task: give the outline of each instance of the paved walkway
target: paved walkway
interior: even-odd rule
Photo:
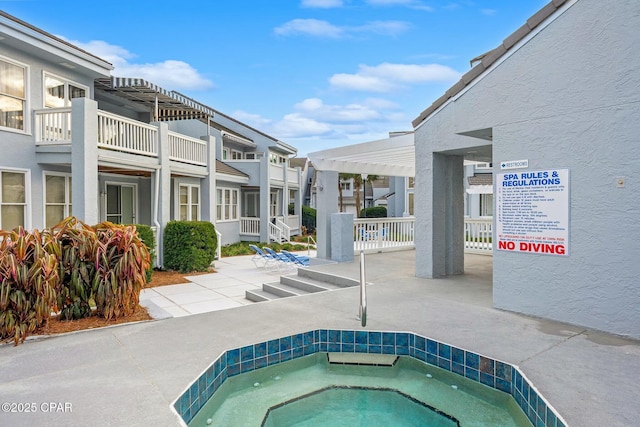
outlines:
[[[340,290],[241,306],[235,308],[29,340],[20,346],[0,345],[0,402],[29,404],[34,411],[0,412],[0,426],[168,426],[180,425],[168,406],[225,350],[316,329],[362,329],[356,318],[360,289],[349,288]],[[491,307],[491,258],[479,256],[465,256],[465,275],[438,279],[415,278],[415,251],[371,255],[367,257],[368,280],[374,284],[368,288],[368,321],[366,331],[409,331],[517,365],[572,427],[636,426],[640,417],[640,342],[579,327],[496,310]],[[358,275],[358,263],[343,263],[314,267],[353,277]],[[241,279],[239,271],[226,279]],[[257,273],[254,266],[249,266],[250,277]]]
[[[245,290],[261,289],[263,283],[278,282],[281,275],[286,274],[295,274],[296,269],[275,270],[264,268],[259,261],[258,266],[252,261],[253,255],[220,258],[215,263],[215,273],[192,276],[187,277],[192,283],[163,286],[145,289],[141,292],[140,303],[147,308],[151,316],[155,319],[161,319],[171,317],[179,317],[249,305],[254,303],[245,298]],[[303,252],[312,257],[317,256],[315,251]]]

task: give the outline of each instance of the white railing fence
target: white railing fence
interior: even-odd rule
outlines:
[[[269,222],[269,239],[275,241],[279,243],[281,243],[283,238],[282,229],[281,229],[273,223]]]
[[[71,143],[71,107],[67,108],[53,108],[35,111],[35,136],[37,144]]]
[[[132,120],[113,114],[102,111],[98,111],[98,146],[104,148],[125,152],[156,157],[158,155],[157,130],[154,126]]]
[[[246,217],[240,217],[240,234],[245,235],[260,236],[260,218]]]
[[[154,157],[158,157],[158,130],[155,126],[129,119],[125,117],[103,111],[98,109],[98,146],[105,149],[113,150]],[[70,144],[72,139],[71,108],[49,108],[41,110],[35,110],[35,141],[37,145],[62,144]],[[169,131],[169,159],[202,167],[207,165],[207,146],[205,141],[174,132]]]
[[[464,218],[464,225],[465,252],[492,255],[493,251],[492,246],[493,235],[492,231],[493,219],[474,219]]]
[[[282,217],[278,217],[277,219],[276,217],[276,222],[275,226],[281,230],[281,237],[283,241],[285,241],[290,242],[291,238],[291,227],[290,227],[284,222]]]
[[[415,217],[404,217],[402,218],[374,218],[370,219],[362,218],[354,219],[354,251],[364,250],[366,252],[379,252],[393,250],[412,249],[415,245],[415,237],[414,233]]]
[[[169,144],[169,158],[172,160],[205,166],[207,165],[207,146],[205,141],[199,139],[186,136],[175,132],[170,131],[168,132]]]

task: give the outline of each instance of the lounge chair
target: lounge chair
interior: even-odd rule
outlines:
[[[270,256],[276,260],[277,266],[279,269],[286,268],[293,265],[293,261],[288,257],[282,253],[277,253],[272,249],[268,247],[264,247],[263,250]]]
[[[277,263],[279,260],[271,255],[265,252],[256,245],[250,244],[249,246],[251,250],[255,253],[251,259],[257,267],[278,267]],[[260,265],[258,264],[263,263]]]
[[[310,265],[310,260],[308,256],[306,256],[294,254],[285,250],[281,250],[281,253],[288,257],[293,263],[301,266],[305,266],[305,267]]]

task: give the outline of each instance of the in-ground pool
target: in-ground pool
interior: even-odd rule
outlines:
[[[410,404],[411,411],[428,408],[464,426],[491,425],[566,427],[564,421],[516,366],[412,333],[320,329],[292,335],[225,351],[173,402],[172,407],[184,425],[219,425],[268,426],[270,422],[280,426],[281,419],[298,416],[295,412],[281,417],[281,410],[295,409],[300,404],[309,412],[308,402],[315,406],[313,399],[324,389],[350,387],[378,391],[385,389],[397,390],[400,398],[419,403],[422,409]],[[364,358],[390,358],[396,362],[394,367],[369,366],[370,360],[364,365],[350,366]],[[329,364],[326,354],[346,360],[348,364]],[[280,417],[277,421],[270,421],[268,414]],[[305,425],[316,425],[318,418]],[[298,426],[304,426],[305,420],[299,420]],[[425,425],[411,423],[403,424],[394,425]],[[368,400],[358,395],[355,399]],[[334,419],[329,425],[338,425]]]

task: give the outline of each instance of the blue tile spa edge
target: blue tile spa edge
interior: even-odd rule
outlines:
[[[390,332],[319,329],[228,350],[221,354],[173,403],[171,407],[186,425],[194,418],[196,414],[222,385],[227,378],[308,355],[320,352],[361,353],[382,354],[408,356],[426,363],[443,369],[511,395],[530,421],[536,427],[566,427],[566,423],[526,377],[516,366],[412,333],[402,332]]]

